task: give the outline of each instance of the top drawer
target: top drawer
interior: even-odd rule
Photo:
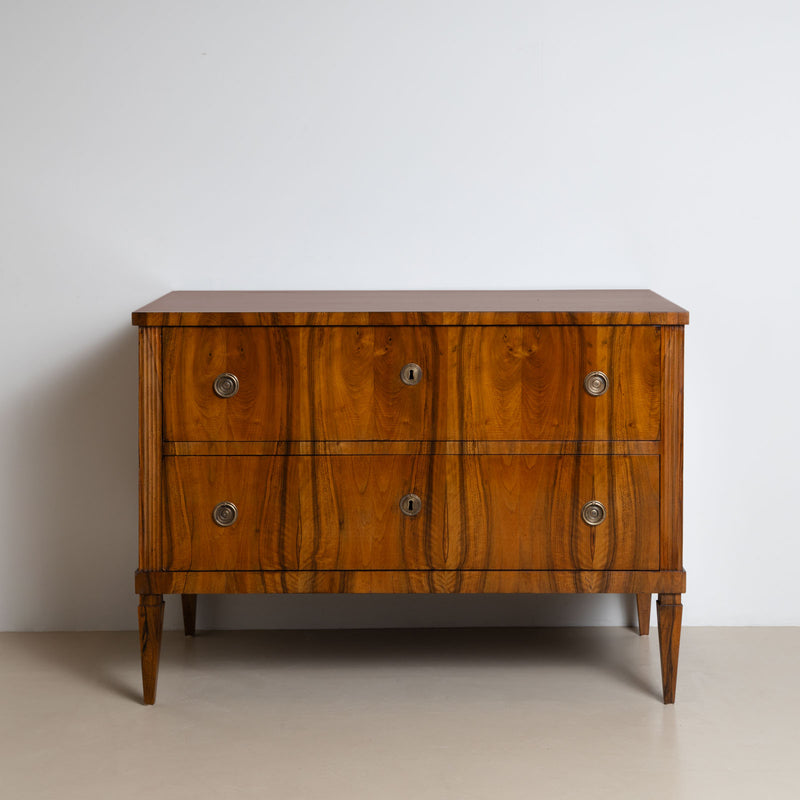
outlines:
[[[164,328],[163,337],[164,436],[167,441],[255,441],[476,440],[657,440],[660,432],[661,355],[659,326],[446,326],[354,327],[252,327]],[[607,377],[607,391],[596,396],[586,391],[585,378],[596,371]],[[214,382],[223,375],[236,376],[219,386]],[[409,364],[412,377],[402,371]]]

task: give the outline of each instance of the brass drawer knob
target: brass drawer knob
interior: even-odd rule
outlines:
[[[234,524],[238,516],[238,510],[234,503],[226,501],[218,503],[213,510],[212,515],[213,520],[219,527],[227,527]]]
[[[223,398],[228,398],[233,396],[239,391],[239,382],[237,376],[231,373],[222,373],[216,377],[213,383],[213,390],[218,397]]]
[[[416,385],[422,379],[422,368],[417,364],[412,362],[405,365],[401,371],[401,380],[407,385]]]
[[[606,519],[607,513],[606,508],[603,503],[594,500],[586,503],[581,510],[581,516],[584,522],[591,526],[596,526],[600,524]]]
[[[594,396],[599,396],[605,393],[609,387],[609,381],[607,375],[601,371],[594,371],[585,376],[584,383],[584,387],[588,394]]]
[[[413,517],[419,514],[421,509],[421,498],[415,494],[407,494],[400,501],[401,512],[407,516]]]

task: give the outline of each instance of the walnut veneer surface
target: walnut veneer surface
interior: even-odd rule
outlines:
[[[140,336],[140,564],[136,575],[145,703],[154,703],[165,593],[181,593],[186,632],[193,634],[197,594],[239,592],[621,592],[637,594],[641,633],[647,633],[651,593],[659,594],[658,614],[665,702],[674,702],[684,573],[682,562],[682,431],[684,310],[649,291],[401,292],[173,292],[132,314]]]

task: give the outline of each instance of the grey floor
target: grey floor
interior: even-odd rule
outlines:
[[[68,798],[125,800],[129,798],[228,798],[420,800],[607,798],[630,799],[800,798],[800,628],[684,628],[676,706],[661,704],[657,640],[623,628],[517,629],[200,633],[196,639],[165,633],[157,706],[141,706],[137,643],[134,633],[0,634],[0,795],[4,798]]]

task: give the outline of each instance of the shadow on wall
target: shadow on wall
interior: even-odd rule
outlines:
[[[635,599],[633,595],[514,595],[508,594],[422,595],[274,595],[266,598],[253,595],[204,596],[198,599],[197,624],[199,629],[252,629],[266,628],[289,629],[373,628],[522,627],[544,627],[614,625],[637,626]]]
[[[14,490],[17,514],[13,530],[18,532],[10,545],[12,560],[18,567],[19,589],[13,594],[22,602],[14,611],[20,629],[107,629],[120,627],[123,612],[131,619],[124,627],[134,626],[133,572],[137,551],[137,339],[135,329],[125,327],[78,359],[71,359],[30,391],[18,411],[20,452]]]
[[[17,534],[10,543],[12,561],[17,569],[13,628],[27,630],[133,629],[137,625],[132,577],[137,563],[137,330],[125,327],[79,359],[73,360],[32,390],[18,414],[20,454],[13,495],[16,518],[7,520]],[[276,628],[524,626],[635,624],[635,604],[632,596],[488,596],[298,595],[292,596],[211,596],[200,598],[197,623],[200,628]],[[166,628],[181,627],[178,597],[167,599]]]

